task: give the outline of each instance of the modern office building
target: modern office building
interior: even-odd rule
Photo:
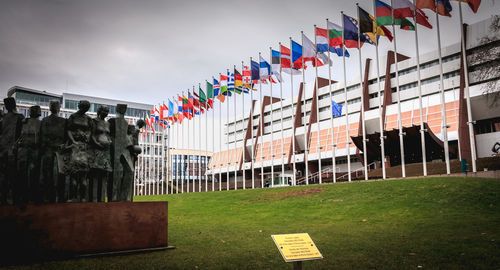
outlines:
[[[496,17],[466,27],[466,51],[469,75],[471,109],[472,119],[468,119],[464,70],[460,43],[442,48],[443,86],[445,92],[441,92],[440,62],[437,51],[420,55],[420,81],[422,97],[419,99],[419,79],[416,59],[401,55],[397,56],[397,77],[394,52],[381,52],[380,66],[384,66],[378,79],[375,59],[366,59],[362,90],[359,77],[345,82],[329,81],[323,78],[300,85],[297,96],[282,101],[278,98],[264,97],[262,104],[253,103],[251,113],[231,120],[225,128],[225,139],[230,151],[216,152],[210,162],[207,173],[225,182],[244,182],[248,188],[250,182],[256,186],[264,185],[271,176],[292,175],[295,167],[296,184],[318,182],[319,175],[327,174],[331,181],[335,171],[337,180],[346,180],[349,172],[362,174],[364,168],[363,141],[361,109],[365,111],[365,139],[368,168],[380,168],[382,160],[386,166],[397,166],[403,164],[400,142],[401,133],[405,164],[422,162],[420,101],[422,105],[422,120],[424,127],[426,162],[445,161],[445,133],[447,137],[449,158],[453,160],[462,158],[471,159],[471,148],[468,123],[473,122],[475,148],[478,158],[492,156],[492,145],[500,141],[500,32],[493,31],[492,25],[500,20]],[[331,100],[343,106],[342,116],[332,118]],[[385,137],[384,142],[385,158],[381,153],[381,128]]]
[[[172,183],[175,185],[175,189],[186,192],[211,190],[212,182],[211,184],[211,179],[206,173],[208,164],[210,161],[212,154],[211,152],[201,151],[196,150],[176,149],[171,148],[169,154],[171,162],[170,167],[173,170],[169,176],[173,181]]]

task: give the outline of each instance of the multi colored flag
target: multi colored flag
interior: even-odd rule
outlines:
[[[350,48],[358,48],[364,44],[365,42],[374,45],[374,40],[373,40],[367,35],[363,33],[361,35],[359,39],[360,44],[358,46],[358,29],[359,21],[347,15],[343,14],[344,27],[343,32],[344,30],[344,41],[345,47]]]
[[[439,15],[451,17],[452,6],[449,0],[416,0],[416,7],[419,9],[429,9],[435,12],[436,12],[436,5],[437,7],[437,12]]]
[[[328,34],[330,50],[332,52],[336,52],[338,56],[343,56],[343,52],[345,52],[345,57],[349,57],[350,56],[346,48],[343,49],[342,36],[343,32],[342,27],[341,27],[336,24],[329,21],[328,22],[327,26],[328,28]]]
[[[481,3],[481,0],[455,0],[458,1],[462,2],[467,3],[474,13],[477,13],[479,7]]]
[[[400,25],[401,29],[406,30],[414,30],[414,26],[412,22],[405,18],[413,18],[416,12],[416,21],[417,23],[426,27],[432,29],[432,25],[429,23],[428,18],[422,10],[418,9],[408,0],[393,0],[394,8],[395,25]],[[378,26],[389,25],[393,25],[392,10],[393,8],[389,5],[385,3],[380,0],[375,0],[376,6],[376,21]]]

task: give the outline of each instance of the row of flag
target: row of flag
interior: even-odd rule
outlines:
[[[183,93],[177,96],[177,100],[168,100],[168,102],[154,107],[149,117],[144,116],[147,125],[153,132],[155,123],[164,129],[170,124],[181,123],[185,119],[189,120],[213,108],[215,99],[223,103],[228,96],[256,91],[253,86],[258,83],[278,83],[282,80],[281,71],[291,75],[302,74],[301,69],[306,69],[309,65],[315,66],[331,65],[331,60],[327,55],[328,51],[340,56],[350,57],[347,48],[359,48],[366,44],[376,45],[380,36],[385,36],[391,43],[393,39],[392,33],[386,26],[397,25],[403,30],[415,30],[415,23],[433,29],[423,9],[428,9],[438,13],[439,15],[451,17],[452,6],[449,0],[416,0],[414,5],[410,0],[391,0],[392,6],[380,0],[374,0],[375,16],[358,6],[358,19],[342,13],[342,27],[328,20],[326,29],[315,27],[315,43],[302,32],[302,45],[291,39],[289,48],[280,44],[280,50],[271,50],[271,64],[259,55],[259,61],[250,60],[250,66],[243,66],[241,74],[236,68],[223,74],[219,74],[218,78],[213,77],[212,82],[206,81],[205,91],[199,86],[197,91],[193,90],[187,92],[187,97]],[[453,0],[467,3],[475,14],[478,9],[482,0]],[[332,101],[332,116],[341,117],[342,106]]]

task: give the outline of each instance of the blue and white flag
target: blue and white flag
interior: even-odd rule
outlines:
[[[343,106],[339,104],[338,104],[334,101],[332,101],[332,115],[334,118],[337,117],[341,117],[342,115],[342,108]]]
[[[267,78],[268,80],[271,74],[271,67],[269,63],[261,56],[258,57],[260,57],[259,70],[259,76],[261,80],[263,83],[267,82]]]

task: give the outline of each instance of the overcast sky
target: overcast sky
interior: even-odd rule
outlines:
[[[355,3],[349,0],[283,1],[220,1],[101,0],[64,1],[60,0],[0,0],[0,93],[3,97],[9,87],[16,85],[58,93],[67,92],[156,104],[211,77],[235,65],[240,66],[242,60],[248,62],[249,56],[258,57],[259,50],[269,59],[269,45],[277,48],[280,41],[288,45],[290,36],[300,42],[300,29],[312,39],[314,23],[324,27],[326,18],[340,24],[340,10],[356,16]],[[475,16],[465,7],[465,21],[469,23],[485,19],[494,14],[500,14],[500,4],[492,0],[483,0],[480,10]],[[458,12],[453,12],[454,17],[442,19],[444,45],[458,42]],[[398,45],[401,50],[411,55],[414,48],[412,39],[406,44],[405,34],[410,38],[414,35],[397,30],[401,38]],[[435,42],[422,42],[422,52],[437,48]],[[359,0],[361,6],[372,13],[372,0]],[[428,35],[435,41],[435,32],[422,29],[423,39]],[[433,13],[426,11],[434,24]],[[456,11],[458,6],[452,3]]]

